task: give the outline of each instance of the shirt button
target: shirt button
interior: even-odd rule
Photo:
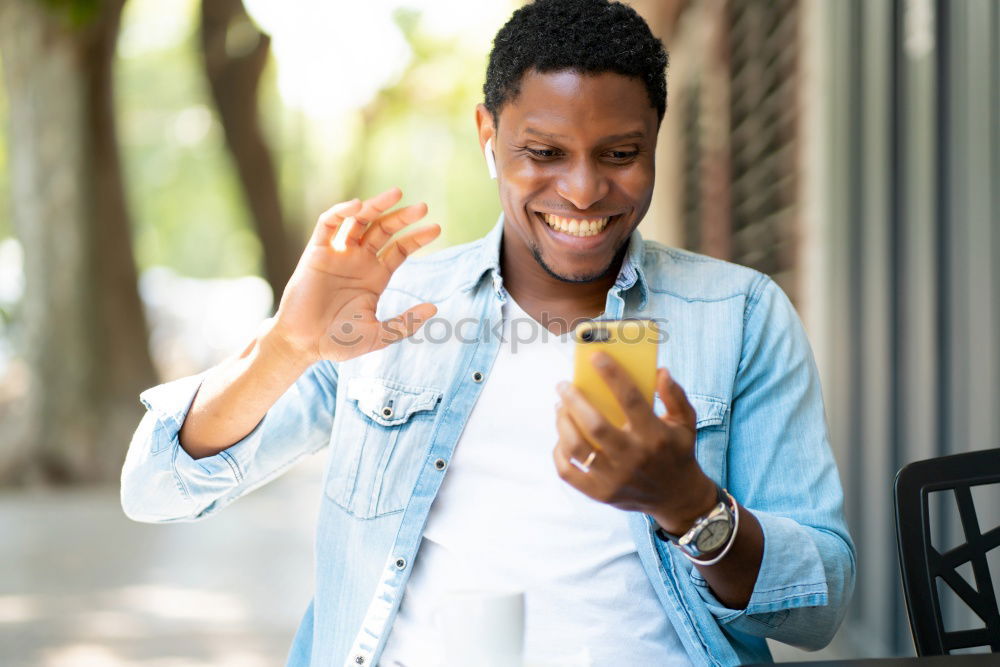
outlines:
[[[479,371],[475,371],[472,375],[472,379],[476,382],[479,383],[483,381],[484,375]]]
[[[388,418],[392,416],[393,412],[392,408],[388,406],[384,406],[386,407],[383,407],[382,412],[383,417]]]
[[[445,469],[447,463],[444,459],[438,458],[434,463],[435,468],[440,471]]]
[[[354,660],[356,664],[361,665],[365,663],[365,657],[362,655],[359,655],[355,656]]]
[[[400,570],[404,569],[406,565],[406,561],[402,558],[398,558],[395,562],[395,564],[396,568]]]

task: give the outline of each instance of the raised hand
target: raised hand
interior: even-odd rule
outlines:
[[[427,205],[421,202],[385,213],[403,197],[399,188],[393,188],[362,202],[357,199],[337,204],[320,216],[307,246],[283,292],[272,330],[293,353],[309,363],[321,360],[344,361],[385,347],[414,333],[437,312],[436,306],[427,302],[418,304],[383,323],[376,318],[376,306],[393,273],[414,251],[436,239],[441,230],[438,224],[427,225],[390,240],[391,236],[423,218],[427,212]],[[346,233],[337,233],[354,218]]]

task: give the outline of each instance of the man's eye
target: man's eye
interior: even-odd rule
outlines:
[[[611,159],[619,161],[623,161],[631,159],[638,155],[638,150],[633,150],[631,151],[609,151],[608,154]]]
[[[555,149],[537,149],[527,148],[526,150],[531,154],[536,157],[545,159],[557,157],[558,153]]]

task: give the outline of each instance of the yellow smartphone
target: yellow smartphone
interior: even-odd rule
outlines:
[[[626,424],[627,419],[613,392],[593,365],[591,360],[595,352],[602,351],[608,354],[622,366],[639,388],[652,410],[655,388],[659,331],[655,321],[639,319],[594,320],[581,323],[572,331],[575,343],[573,385],[577,387],[590,403],[612,424],[620,428]]]

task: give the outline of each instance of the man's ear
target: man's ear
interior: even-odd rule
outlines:
[[[482,102],[476,105],[475,113],[477,129],[480,146],[480,151],[483,151],[486,143],[490,138],[494,138],[494,144],[496,143],[495,134],[495,129],[492,114]]]

